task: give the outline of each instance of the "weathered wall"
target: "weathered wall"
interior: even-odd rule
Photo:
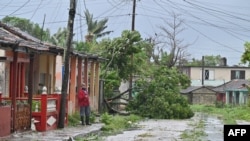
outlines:
[[[192,104],[205,104],[210,105],[214,104],[214,103],[216,100],[216,93],[213,91],[206,88],[203,88],[193,91]]]

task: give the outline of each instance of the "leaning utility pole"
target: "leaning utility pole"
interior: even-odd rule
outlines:
[[[67,28],[68,32],[67,31],[66,48],[67,46],[66,50],[64,62],[64,71],[62,87],[61,94],[61,99],[60,108],[59,117],[58,128],[64,128],[64,126],[66,111],[65,113],[66,107],[66,102],[68,86],[69,72],[69,60],[71,49],[73,34],[73,30],[74,22],[76,7],[76,0],[70,0],[70,4],[69,15]]]
[[[136,0],[133,0],[133,4],[132,19],[132,25],[131,30],[134,31],[135,29],[135,16],[136,4]],[[133,99],[132,98],[132,90],[133,76],[133,69],[132,67],[132,71],[130,75],[129,86],[129,90],[130,88],[129,93],[129,100]],[[133,68],[133,53],[131,56],[131,65]]]

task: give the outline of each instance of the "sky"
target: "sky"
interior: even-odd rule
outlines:
[[[159,27],[167,27],[165,22],[174,22],[171,13],[178,14],[180,19],[184,21],[182,25],[183,30],[177,38],[183,40],[183,44],[189,44],[187,51],[190,55],[189,59],[193,58],[200,59],[206,55],[210,55],[226,57],[228,65],[238,65],[240,62],[240,58],[244,51],[244,45],[246,41],[250,42],[250,0],[137,0],[136,3],[135,30],[139,31],[143,39],[149,38],[153,38],[163,32]],[[109,35],[104,38],[112,38],[120,36],[123,30],[131,30],[132,18],[132,12],[133,0],[76,0],[77,2],[74,30],[75,35],[73,40],[84,41],[84,36],[87,32],[87,28],[84,15],[84,12],[87,8],[91,14],[92,13],[95,20],[101,20],[108,17],[107,31],[114,31]],[[14,16],[27,19],[42,26],[44,22],[44,28],[48,28],[53,35],[59,28],[67,27],[69,4],[70,0],[0,0],[0,19],[6,16]]]

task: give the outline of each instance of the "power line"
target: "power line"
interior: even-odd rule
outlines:
[[[8,15],[12,15],[24,7],[26,6],[24,5],[26,5],[31,1],[29,0],[26,2],[21,6],[20,7],[10,14]]]

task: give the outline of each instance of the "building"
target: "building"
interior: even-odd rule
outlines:
[[[219,101],[228,104],[246,104],[248,100],[249,94],[248,90],[246,86],[249,85],[250,71],[250,67],[238,66],[227,66],[224,59],[224,63],[219,66],[182,66],[180,69],[181,72],[189,77],[191,81],[191,86],[186,89],[181,91],[182,94],[187,97],[190,103],[195,104],[208,104],[215,103],[215,101]],[[209,98],[207,97],[209,92]]]

